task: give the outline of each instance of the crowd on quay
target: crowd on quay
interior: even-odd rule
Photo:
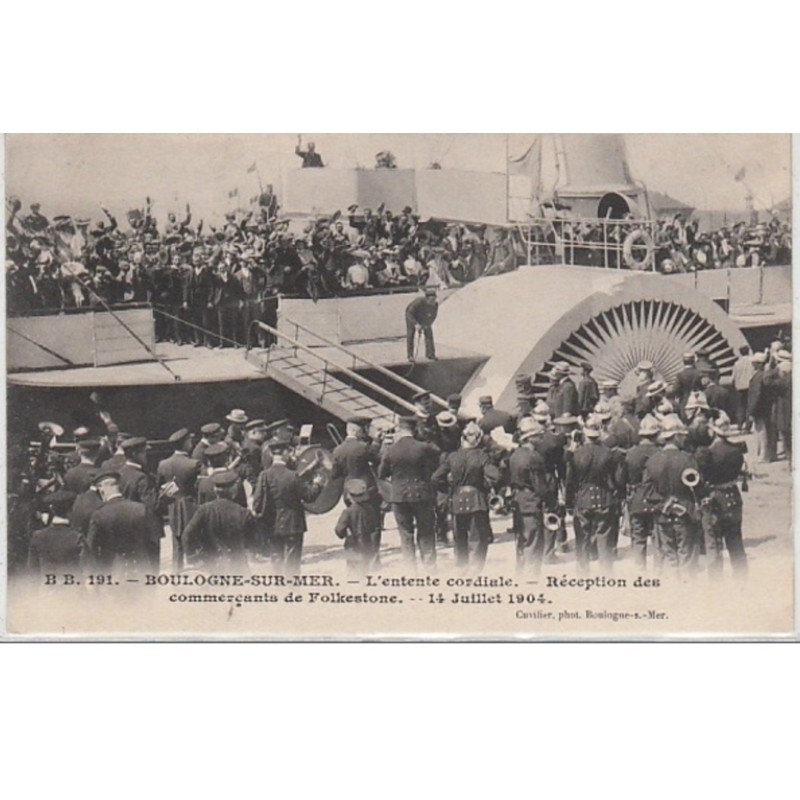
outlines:
[[[156,315],[156,335],[159,340],[222,346],[244,342],[250,321],[264,318],[270,299],[280,294],[319,298],[414,288],[427,285],[450,286],[470,282],[490,269],[500,271],[516,267],[521,253],[507,232],[421,221],[408,206],[397,214],[380,206],[375,211],[351,206],[344,215],[339,213],[307,221],[300,234],[292,232],[290,219],[278,216],[279,206],[269,186],[249,209],[227,213],[221,226],[194,224],[189,204],[182,220],[170,213],[162,227],[155,218],[149,197],[144,208],[129,211],[125,230],[106,208],[102,220],[57,215],[49,220],[35,202],[24,215],[19,199],[10,200],[7,217],[6,285],[8,313],[149,302],[162,313]]]
[[[274,571],[293,574],[301,569],[307,502],[313,502],[329,481],[342,480],[346,505],[332,533],[342,539],[349,568],[362,573],[379,568],[385,513],[392,510],[400,538],[401,554],[409,569],[434,569],[438,547],[453,545],[455,568],[480,573],[493,539],[491,513],[510,513],[519,570],[539,571],[543,564],[561,563],[572,550],[579,570],[612,571],[622,533],[628,536],[636,567],[696,571],[703,562],[712,578],[721,575],[726,548],[733,571],[743,575],[747,565],[742,536],[742,498],[738,483],[748,478],[743,433],[755,426],[760,461],[774,461],[780,438],[786,460],[791,458],[791,350],[783,339],[763,353],[742,352],[730,380],[723,380],[706,352],[685,353],[684,366],[670,383],[657,379],[652,362],[638,364],[636,394],[621,398],[615,381],[595,381],[589,363],[580,364],[581,377],[565,362],[553,365],[547,398],[534,396],[530,375],[517,376],[518,407],[514,414],[495,407],[491,397],[481,397],[479,415],[466,415],[456,394],[440,409],[427,391],[414,396],[416,414],[398,417],[395,429],[379,429],[367,418],[351,417],[329,463],[312,445],[313,457],[297,459],[301,444],[287,419],[268,424],[234,408],[224,420],[207,422],[196,434],[183,427],[168,438],[173,454],[154,464],[145,438],[121,432],[106,413],[98,430],[78,429],[67,446],[63,428],[52,422],[40,423],[43,442],[28,453],[30,469],[18,472],[11,488],[10,563],[14,570],[50,571],[67,567],[159,571],[165,525],[172,536],[172,569],[237,570],[269,563]],[[62,453],[56,464],[50,456],[57,441]]]

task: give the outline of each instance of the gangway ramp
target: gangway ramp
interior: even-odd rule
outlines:
[[[260,321],[254,321],[251,326],[251,342],[253,328],[258,327],[272,335],[276,343],[265,349],[254,349],[248,346],[246,358],[269,377],[343,421],[354,415],[371,417],[379,426],[392,427],[396,413],[417,413],[414,404],[399,392],[412,395],[425,390],[420,386],[377,363],[372,362],[352,349],[335,342],[298,323],[289,321],[295,328],[295,337]],[[380,373],[394,389],[385,388],[355,371],[358,366]],[[352,368],[343,365],[340,358],[334,359],[323,351],[331,347],[351,360]],[[447,401],[432,393],[432,400],[444,409]],[[300,330],[304,333],[307,345],[299,340]],[[308,344],[319,343],[316,348]]]

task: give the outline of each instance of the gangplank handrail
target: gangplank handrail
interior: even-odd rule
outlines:
[[[412,390],[415,394],[429,391],[385,367],[375,363],[340,344],[289,318],[285,318],[286,323],[312,336],[328,345],[353,358],[354,362],[358,361],[395,381],[406,388]],[[444,408],[448,407],[447,401],[430,391],[430,398]]]
[[[256,325],[276,337],[290,342],[294,348],[299,349],[325,363],[325,375],[329,372],[340,372],[357,382],[369,388],[378,394],[389,399],[394,403],[413,413],[417,411],[416,407],[411,403],[378,385],[346,367],[341,366],[319,354],[287,334],[259,320],[252,320],[248,336],[247,349],[250,350],[251,330]],[[325,396],[326,390],[324,384],[320,400]]]

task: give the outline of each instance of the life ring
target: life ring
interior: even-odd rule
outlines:
[[[637,229],[630,233],[623,242],[623,258],[625,263],[629,268],[639,270],[644,269],[653,256],[654,250],[654,243],[652,238],[645,230]],[[634,256],[633,247],[644,247],[646,250],[643,257],[638,261]]]

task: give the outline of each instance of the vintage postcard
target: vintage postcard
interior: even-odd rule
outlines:
[[[6,631],[8,639],[393,639],[796,638],[792,478],[792,140],[787,134],[300,134],[7,135],[5,139],[6,493]]]

